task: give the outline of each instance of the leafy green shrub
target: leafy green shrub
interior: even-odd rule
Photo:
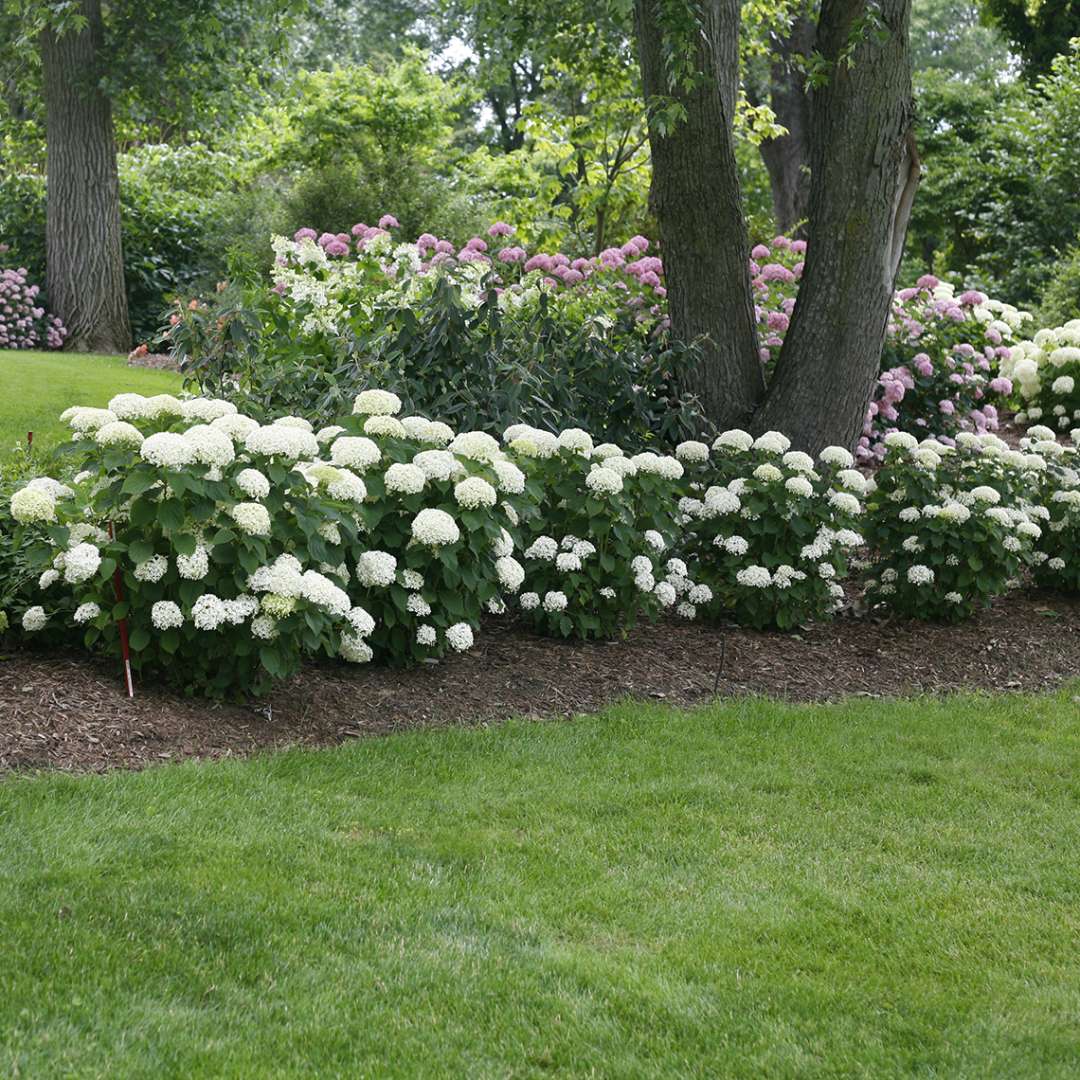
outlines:
[[[1047,509],[1029,500],[1028,494],[1036,490],[1047,461],[1037,453],[1014,450],[992,435],[961,435],[955,449],[932,441],[921,444],[905,432],[886,436],[887,456],[867,505],[867,538],[876,554],[872,577],[866,585],[869,600],[915,618],[955,621],[963,620],[1015,584],[1023,567],[1033,561],[1034,542],[1043,534],[1038,521],[1047,519]]]
[[[679,503],[683,516],[682,550],[700,581],[709,588],[712,598],[700,608],[704,618],[729,619],[758,628],[790,629],[813,619],[827,617],[844,599],[840,582],[849,570],[849,552],[864,542],[855,527],[859,522],[866,482],[847,451],[836,446],[824,449],[817,464],[806,454],[789,451],[790,441],[779,432],[767,432],[755,440],[745,432],[734,430],[720,434],[711,448],[698,441],[683,443],[675,451],[687,468],[685,494]]]

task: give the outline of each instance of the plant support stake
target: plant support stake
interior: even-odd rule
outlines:
[[[118,619],[118,626],[120,638],[127,694],[128,698],[134,698],[134,692],[127,623],[126,616]],[[114,589],[117,603],[121,605],[124,601],[122,584],[119,566],[114,570],[113,579]],[[115,540],[114,524],[110,522],[109,527],[110,539]]]

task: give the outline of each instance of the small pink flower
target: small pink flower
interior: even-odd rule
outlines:
[[[382,229],[399,228],[399,221],[391,214],[385,214],[378,220],[378,227]]]

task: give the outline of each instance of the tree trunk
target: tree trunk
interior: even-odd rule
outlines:
[[[46,242],[46,291],[50,309],[60,317],[70,332],[65,347],[77,351],[126,352],[131,346],[121,241],[119,189],[110,99],[98,88],[103,30],[100,0],[80,0],[79,6],[88,23],[82,30],[70,30],[59,35],[47,27],[40,39],[46,112],[47,167]]]
[[[908,33],[911,0],[881,0],[881,32],[864,22],[868,15],[865,0],[823,0],[815,47],[830,65],[826,83],[811,93],[811,192],[806,266],[792,319],[764,405],[755,420],[756,427],[782,429],[800,449],[816,452],[829,443],[853,447],[861,431],[866,409],[878,372],[887,319],[920,167],[913,136],[914,113]],[[850,64],[843,61],[854,40]]]
[[[649,109],[649,133],[653,174],[650,202],[659,226],[672,331],[676,340],[701,343],[701,360],[683,373],[682,386],[698,395],[707,416],[721,427],[747,422],[764,389],[748,269],[749,247],[732,140],[733,113],[738,81],[739,0],[703,0],[703,25],[688,43],[665,42],[660,0],[635,0],[635,20],[644,93]],[[665,53],[666,44],[690,49],[697,78],[691,86],[672,81]],[[659,99],[673,100],[685,109],[685,117],[665,125],[653,107]]]
[[[796,59],[810,56],[814,46],[815,26],[806,15],[794,16],[789,32],[782,39],[774,40],[770,74],[770,104],[778,122],[787,129],[787,134],[775,139],[764,140],[758,148],[769,176],[775,215],[780,232],[790,236],[805,237],[809,202],[810,132],[810,110],[804,75]]]

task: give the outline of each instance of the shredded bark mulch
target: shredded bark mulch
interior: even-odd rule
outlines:
[[[266,700],[250,705],[222,704],[178,696],[154,684],[139,684],[133,701],[124,696],[119,663],[67,654],[18,651],[0,659],[0,770],[48,768],[82,771],[134,768],[192,757],[211,758],[245,755],[269,747],[334,745],[352,738],[407,729],[493,722],[513,716],[557,717],[592,711],[625,697],[689,705],[720,697],[760,694],[796,701],[825,701],[853,695],[875,697],[966,689],[1044,691],[1080,676],[1080,599],[1013,594],[968,623],[952,626],[846,617],[788,635],[672,622],[637,629],[623,642],[592,644],[565,643],[539,637],[504,621],[487,626],[470,653],[408,671],[344,665],[310,665]]]
[[[180,363],[167,354],[145,353],[141,355],[136,349],[128,357],[128,366],[165,370],[180,371]]]

